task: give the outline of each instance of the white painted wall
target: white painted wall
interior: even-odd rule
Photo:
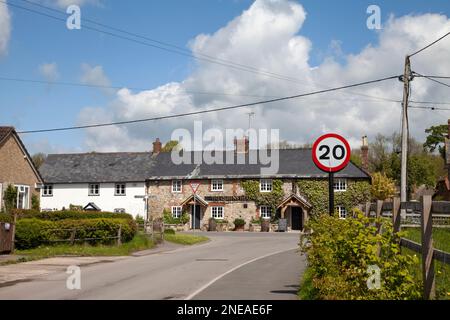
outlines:
[[[117,208],[124,208],[126,213],[132,214],[133,216],[140,215],[145,217],[145,201],[141,198],[135,198],[135,194],[141,196],[145,195],[145,182],[139,182],[133,183],[126,183],[126,196],[115,196],[115,183],[100,183],[100,195],[96,196],[88,196],[88,183],[78,184],[53,184],[53,196],[43,196],[41,191],[40,202],[41,210],[51,209],[54,210],[60,210],[64,207],[68,210],[70,204],[74,205],[85,206],[90,202],[94,203],[103,211],[113,212]]]

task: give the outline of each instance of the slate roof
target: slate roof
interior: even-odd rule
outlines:
[[[40,168],[40,171],[46,183],[74,183],[105,182],[134,182],[145,181],[146,176],[151,172],[154,164],[154,160],[151,153],[147,152],[127,152],[125,153],[93,153],[71,154],[50,154]]]
[[[191,179],[226,178],[256,178],[261,177],[261,168],[268,167],[258,160],[252,165],[249,157],[257,158],[257,151],[251,150],[249,154],[245,155],[244,164],[239,164],[236,154],[232,151],[216,151],[215,156],[221,156],[225,162],[228,157],[233,160],[233,164],[207,164],[202,157],[202,152],[188,152],[181,154],[190,159],[190,163],[175,164],[170,153],[162,153],[153,155],[149,152],[139,153],[95,153],[73,154],[59,154],[49,155],[39,170],[46,183],[130,182],[135,182],[148,180]],[[279,150],[279,168],[276,174],[265,175],[266,177],[293,178],[326,178],[328,175],[317,168],[311,159],[311,149],[293,149],[289,150]],[[364,171],[351,162],[346,168],[335,174],[335,177],[361,179],[368,179],[369,177]],[[195,164],[195,157],[203,160],[201,164]]]

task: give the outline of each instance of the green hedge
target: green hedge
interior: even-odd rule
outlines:
[[[129,219],[107,219],[103,218],[93,219],[67,219],[54,221],[32,218],[33,219],[25,218],[18,220],[16,228],[16,247],[19,249],[28,249],[36,247],[43,244],[51,244],[66,243],[57,240],[65,240],[70,239],[72,230],[76,228],[75,239],[100,238],[97,240],[90,240],[89,244],[106,244],[113,243],[117,239],[106,239],[117,236],[119,226],[122,226],[121,237],[122,241],[126,242],[131,240],[137,232],[137,228],[135,222]]]
[[[11,223],[13,219],[12,218],[9,214],[3,213],[0,212],[0,222],[7,222]]]
[[[68,219],[74,220],[83,219],[98,219],[102,218],[109,219],[111,218],[116,219],[128,219],[133,220],[133,216],[129,214],[125,213],[100,212],[86,211],[67,210],[63,211],[50,211],[28,210],[14,210],[17,215],[19,219],[33,219],[33,218],[52,221],[56,221]]]

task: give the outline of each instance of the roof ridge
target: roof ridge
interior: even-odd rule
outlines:
[[[102,155],[121,154],[152,154],[152,152],[150,151],[138,151],[136,152],[91,152],[71,153],[55,153],[49,154],[46,156],[51,156],[70,155]]]

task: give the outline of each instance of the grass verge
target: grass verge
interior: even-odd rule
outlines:
[[[435,261],[435,277],[436,299],[443,300],[450,300],[450,265]],[[436,248],[450,253],[450,229],[446,228],[434,228],[432,237],[434,245]],[[416,242],[421,243],[421,232],[420,228],[405,228],[402,230],[407,232],[405,237]],[[418,281],[422,282],[421,261],[417,268],[413,271],[417,280]],[[402,254],[415,255],[421,260],[421,255],[413,251],[406,248],[402,248]]]
[[[136,251],[154,248],[154,242],[143,234],[137,234],[132,240],[119,246],[113,245],[98,245],[94,246],[92,245],[76,244],[72,246],[66,244],[53,246],[41,246],[33,249],[23,250],[16,250],[15,254],[26,258],[37,259],[46,258],[54,256],[126,256]]]
[[[204,236],[203,236],[187,234],[182,234],[176,233],[178,234],[165,234],[164,237],[165,240],[174,243],[185,245],[191,245],[201,243],[206,241],[210,239]]]
[[[313,272],[311,268],[307,267],[304,272],[302,278],[300,282],[300,287],[298,293],[298,298],[301,300],[315,300],[317,299],[317,295],[316,290],[313,285]]]

